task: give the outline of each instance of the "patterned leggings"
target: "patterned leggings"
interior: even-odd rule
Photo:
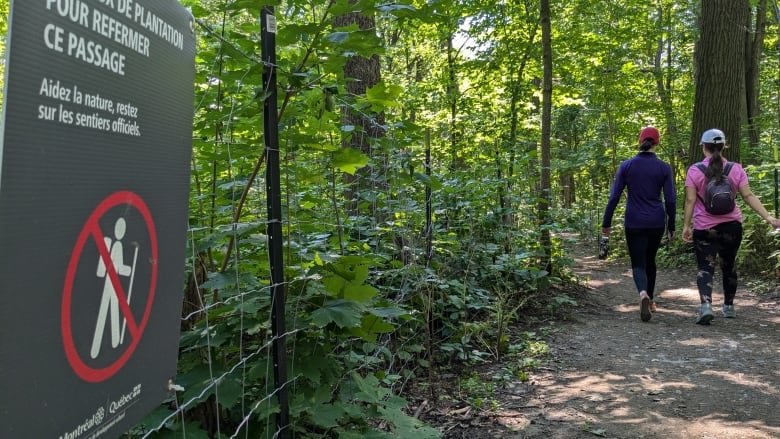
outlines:
[[[724,296],[724,303],[732,306],[737,289],[738,281],[735,263],[736,256],[741,243],[743,231],[742,225],[738,220],[719,224],[713,228],[704,230],[694,230],[693,237],[698,269],[697,282],[701,303],[712,303],[713,279],[716,257],[720,255],[720,267],[722,272]]]

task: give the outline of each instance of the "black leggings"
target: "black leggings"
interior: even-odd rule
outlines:
[[[701,303],[712,303],[713,278],[716,256],[720,255],[720,263],[724,294],[724,303],[732,306],[737,288],[737,274],[735,264],[735,259],[741,243],[743,231],[742,225],[738,220],[719,224],[713,228],[704,230],[694,230],[693,237],[698,269],[697,282]]]
[[[653,298],[656,279],[656,255],[660,245],[664,232],[664,228],[626,228],[625,231],[627,244],[631,262],[633,277],[638,292],[645,291],[651,299]]]

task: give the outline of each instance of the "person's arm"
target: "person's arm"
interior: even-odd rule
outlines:
[[[621,164],[616,175],[616,177],[612,187],[609,199],[606,206],[602,223],[602,235],[609,236],[611,232],[611,226],[613,214],[616,207],[621,198],[625,183],[622,175],[623,165]]]
[[[684,214],[682,238],[684,242],[692,242],[693,231],[692,226],[692,216],[694,203],[696,202],[697,192],[696,188],[691,186],[685,186],[685,197]]]
[[[780,221],[772,216],[765,208],[760,200],[752,191],[748,182],[739,187],[739,192],[743,199],[748,205],[753,210],[764,220],[766,221],[775,228],[780,228]]]
[[[673,238],[676,225],[675,226],[676,214],[676,194],[674,184],[672,177],[671,168],[667,166],[668,172],[663,186],[665,210],[667,217],[667,233],[670,240]]]

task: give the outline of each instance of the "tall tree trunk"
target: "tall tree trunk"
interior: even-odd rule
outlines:
[[[564,208],[571,208],[576,199],[575,193],[576,193],[575,179],[572,171],[569,170],[559,173],[559,182],[561,193],[561,206]]]
[[[511,97],[510,104],[510,129],[508,145],[510,149],[510,159],[508,169],[507,184],[507,193],[512,195],[515,162],[516,158],[518,125],[518,115],[519,85],[519,80],[510,80]],[[514,221],[514,215],[512,212],[511,200],[509,210],[504,216],[503,221],[505,225],[511,225]],[[510,72],[510,77],[513,75]]]
[[[519,99],[526,66],[530,57],[535,48],[535,40],[539,26],[538,20],[534,20],[529,32],[529,36],[519,67],[510,71],[510,110],[511,114],[510,119],[510,125],[509,146],[511,150],[507,182],[507,193],[512,194],[514,185],[513,182],[515,162],[518,145]],[[504,217],[504,223],[508,225],[514,222],[513,206],[507,205],[509,211]],[[526,12],[530,14],[530,8],[526,1]]]
[[[724,150],[724,154],[729,160],[740,161],[741,127],[745,121],[746,111],[745,62],[746,38],[750,15],[748,0],[708,0],[702,2],[699,25],[700,35],[694,51],[695,69],[695,87],[694,112],[689,156],[691,163],[701,160],[700,136],[703,131],[712,128],[721,129],[726,135],[728,143],[731,147]]]
[[[502,169],[501,148],[500,142],[496,140],[494,145],[494,149],[497,183],[497,193],[499,208],[501,214],[502,222],[504,222],[507,206],[508,205]]]
[[[552,273],[552,249],[550,231],[548,226],[551,222],[549,216],[549,210],[551,202],[551,139],[552,57],[551,26],[550,7],[549,0],[540,0],[540,18],[542,33],[543,67],[542,96],[541,157],[541,196],[538,203],[540,225],[542,225],[540,243],[543,253],[543,260],[541,265],[548,273]]]
[[[767,0],[760,0],[756,10],[755,23],[755,27],[753,32],[747,36],[746,61],[746,73],[745,77],[746,89],[747,121],[748,141],[752,151],[756,151],[759,147],[760,137],[758,122],[758,118],[760,114],[759,99],[759,75],[760,71],[759,67],[762,53],[766,23],[767,11]],[[754,155],[748,154],[748,158]]]
[[[665,18],[664,9],[660,6],[657,11],[660,25],[659,30],[666,26],[666,40],[662,37],[658,38],[653,71],[656,82],[656,87],[664,114],[666,129],[665,137],[666,139],[665,146],[673,173],[673,181],[677,181],[677,174],[678,170],[677,161],[678,157],[682,157],[686,151],[680,146],[677,122],[672,99],[672,74],[673,70],[672,57],[672,29],[671,10]],[[663,66],[663,57],[666,52],[666,67]]]
[[[380,154],[375,154],[371,147],[372,139],[383,137],[385,133],[383,113],[371,114],[355,111],[351,106],[344,106],[342,112],[342,120],[344,125],[350,125],[356,127],[349,139],[344,145],[360,150],[371,158],[373,163],[359,170],[354,175],[345,177],[348,188],[345,194],[347,201],[347,209],[351,216],[358,214],[359,192],[361,188],[367,188],[376,189],[384,185],[378,178],[385,175],[384,169],[371,169],[376,166],[382,168],[386,166],[384,157]],[[374,55],[369,58],[354,55],[345,63],[344,70],[347,93],[352,96],[363,96],[368,88],[373,87],[381,81],[380,65],[380,59],[378,55]],[[373,17],[357,12],[352,12],[334,18],[334,26],[338,28],[356,24],[361,31],[375,32],[375,21]],[[371,214],[377,221],[381,221],[374,206],[371,207]],[[350,1],[355,4],[355,0]]]
[[[457,121],[458,111],[459,87],[457,79],[456,66],[456,52],[453,45],[454,30],[447,35],[447,53],[448,77],[447,92],[450,108],[450,132],[450,141],[451,167],[454,169],[462,168],[464,164],[464,158],[459,155],[458,147],[459,135]]]

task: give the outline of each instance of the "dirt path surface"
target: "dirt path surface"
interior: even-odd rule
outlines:
[[[592,256],[578,253],[575,271],[588,281],[583,302],[572,322],[560,324],[548,340],[551,353],[549,363],[533,372],[530,383],[511,385],[495,393],[500,403],[495,410],[483,411],[442,428],[446,437],[489,438],[636,438],[695,439],[780,438],[780,294],[757,297],[740,286],[735,303],[738,315],[734,320],[721,317],[722,293],[714,293],[715,320],[709,327],[693,324],[699,301],[693,268],[659,271],[656,299],[659,307],[649,323],[640,322],[637,296],[627,263],[600,261]],[[452,409],[455,418],[465,414]]]

